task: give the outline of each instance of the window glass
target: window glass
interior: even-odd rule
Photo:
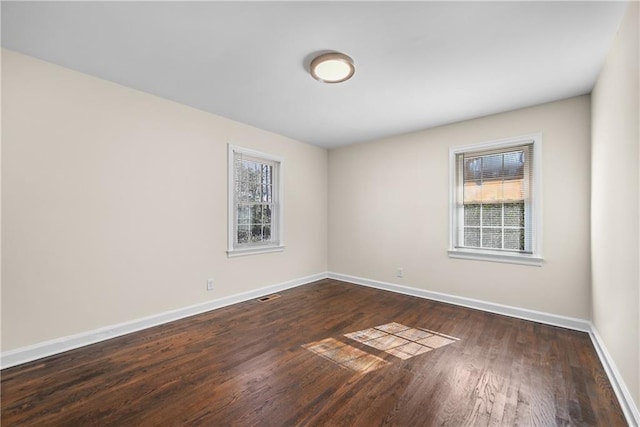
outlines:
[[[230,162],[233,166],[230,173],[230,204],[230,223],[229,227],[230,247],[228,251],[254,249],[280,245],[280,231],[281,227],[279,213],[281,197],[278,184],[281,161],[275,160],[273,156],[267,155],[233,146],[230,150]]]
[[[534,198],[536,183],[534,175],[534,147],[540,136],[536,135],[527,140],[517,139],[482,144],[481,150],[473,146],[451,150],[452,184],[451,224],[452,224],[450,251],[451,256],[461,253],[494,253],[503,255],[539,256],[539,249],[533,240],[539,241],[540,221]]]

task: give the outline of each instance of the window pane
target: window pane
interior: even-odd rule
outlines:
[[[262,205],[252,205],[250,209],[251,209],[251,223],[256,224],[261,224],[262,222],[262,212],[263,208]]]
[[[257,243],[262,241],[262,225],[260,224],[253,224],[251,228],[251,242]]]
[[[263,216],[262,220],[263,224],[271,224],[272,209],[271,206],[267,205],[265,205],[263,211]]]
[[[464,182],[475,182],[479,185],[481,181],[482,161],[483,160],[479,157],[474,158],[464,159]]]
[[[482,157],[482,179],[483,183],[490,180],[497,180],[501,181],[503,176],[503,154],[496,154],[494,155],[488,155]]]
[[[470,227],[464,227],[464,246],[473,247],[480,247],[480,228]]]
[[[473,204],[469,205],[464,205],[464,226],[480,226],[480,213],[481,209],[479,204]]]
[[[501,228],[483,228],[482,233],[482,247],[487,248],[502,249],[502,232]]]
[[[262,184],[261,195],[262,193],[261,201],[264,202],[271,202],[271,186],[266,184]]]
[[[519,203],[508,203],[504,204],[504,226],[514,226],[523,227],[525,226],[524,217],[524,203],[523,202]]]
[[[482,207],[482,226],[502,226],[502,204],[483,204]]]
[[[242,162],[236,159],[234,166],[235,171],[234,174],[234,189],[236,201],[242,201],[242,181],[241,177],[242,173]]]
[[[504,234],[504,249],[507,249],[523,251],[524,249],[524,229],[505,229]]]
[[[263,227],[263,233],[264,241],[268,241],[271,240],[271,227],[267,225]]]
[[[255,171],[252,171],[248,183],[248,200],[251,202],[256,202],[260,201],[260,188]]]
[[[247,182],[248,172],[246,168],[246,164],[243,162],[237,162],[235,186],[236,190],[237,201],[244,202],[248,200],[248,186]]]
[[[272,182],[272,166],[270,165],[263,164],[262,167],[262,183],[265,184],[271,184]]]
[[[241,177],[244,194],[243,201],[247,201],[251,202],[255,201],[256,195],[257,186],[256,179],[257,176],[256,171],[256,163],[251,161],[243,160],[243,169]]]
[[[237,239],[239,244],[246,243],[248,243],[250,234],[249,231],[249,226],[248,224],[245,226],[238,226],[237,235]]]
[[[504,179],[522,179],[524,176],[524,153],[521,151],[515,151],[517,152],[506,153],[503,155],[504,161]]]
[[[238,223],[245,222],[250,222],[251,214],[250,207],[245,205],[239,205],[237,209],[238,221]]]

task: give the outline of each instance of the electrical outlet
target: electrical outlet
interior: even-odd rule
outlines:
[[[214,289],[214,280],[215,279],[211,278],[207,280],[207,290],[209,291]]]
[[[401,278],[403,278],[403,268],[397,268],[396,275],[396,277]]]

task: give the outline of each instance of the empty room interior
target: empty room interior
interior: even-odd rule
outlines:
[[[1,1],[1,419],[2,425],[206,425],[273,426],[314,425],[402,426],[567,425],[636,426],[640,424],[640,176],[639,2],[526,2],[113,2]]]

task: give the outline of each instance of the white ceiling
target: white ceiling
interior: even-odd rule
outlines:
[[[328,147],[360,142],[565,98],[590,92],[620,23],[627,3],[597,2],[122,2],[2,2],[2,43],[4,47],[305,142]],[[318,82],[308,74],[308,64],[315,54],[329,50],[341,51],[353,57],[357,67],[355,77],[346,83],[329,85]]]

